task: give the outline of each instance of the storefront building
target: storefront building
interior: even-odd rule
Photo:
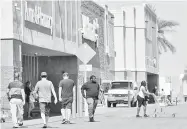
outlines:
[[[63,70],[70,74],[70,78],[74,80],[77,87],[76,97],[73,106],[73,113],[74,117],[80,114],[78,97],[82,97],[79,93],[80,88],[83,83],[83,77],[79,70],[80,60],[76,56],[76,51],[79,46],[80,45],[85,42],[89,44],[97,53],[89,63],[93,65],[93,71],[88,74],[88,78],[92,74],[96,75],[99,79],[110,78],[114,75],[107,69],[103,66],[108,66],[105,55],[105,51],[101,50],[105,48],[104,43],[104,38],[100,38],[104,35],[102,26],[104,23],[104,8],[101,12],[99,5],[91,6],[88,8],[94,8],[97,6],[98,14],[94,14],[94,9],[90,9],[90,14],[93,13],[98,20],[94,20],[94,22],[98,27],[98,37],[97,41],[84,37],[80,30],[83,26],[84,21],[82,15],[82,11],[84,2],[78,1],[31,1],[27,0],[25,1],[9,1],[3,2],[1,26],[1,89],[2,97],[6,95],[5,92],[9,82],[14,79],[14,72],[20,72],[22,76],[21,78],[23,83],[31,80],[33,87],[40,78],[40,74],[43,70],[48,73],[48,79],[53,82],[57,94],[58,96],[58,87],[59,81],[62,79],[61,74]],[[60,102],[56,105],[52,104],[52,112],[60,113]],[[8,102],[5,96],[2,100],[4,107],[8,107]],[[93,33],[87,32],[92,38],[94,33],[91,31]],[[88,4],[94,4],[92,1]],[[102,69],[100,64],[103,64]]]
[[[149,7],[148,5],[144,4],[140,4],[136,6],[132,6],[128,5],[117,9],[111,10],[110,10],[114,15],[115,18],[114,23],[114,27],[115,49],[116,53],[115,64],[115,79],[117,80],[121,80],[128,79],[136,81],[138,85],[139,85],[141,81],[146,80],[148,83],[148,87],[149,91],[152,91],[155,86],[158,86],[158,78],[159,74],[158,57],[157,34],[157,30],[156,15]]]

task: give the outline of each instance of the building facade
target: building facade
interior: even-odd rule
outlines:
[[[80,1],[26,1],[7,1],[3,2],[1,26],[1,89],[2,93],[0,97],[6,96],[5,92],[9,82],[14,79],[14,72],[20,72],[22,76],[21,78],[22,82],[31,81],[34,87],[36,83],[40,78],[40,73],[45,70],[48,74],[48,79],[52,81],[55,87],[56,92],[58,95],[58,87],[59,81],[62,79],[61,74],[63,70],[70,74],[70,78],[74,80],[77,87],[76,96],[73,106],[73,112],[74,116],[81,114],[79,108],[80,104],[78,99],[82,97],[80,94],[80,88],[83,83],[83,76],[79,69],[79,65],[83,63],[76,57],[76,50],[81,44],[85,42],[91,46],[97,53],[89,63],[93,65],[93,71],[88,73],[88,77],[92,74],[96,75],[99,79],[98,82],[106,78],[110,78],[114,77],[112,72],[108,70],[110,68],[107,62],[107,57],[105,51],[104,36],[104,15],[105,9],[92,2],[85,3]],[[80,30],[89,22],[83,22],[88,18],[83,18],[83,12],[84,7],[87,7],[88,13],[84,16],[89,16],[98,27],[95,31],[99,34],[95,37],[95,32],[91,31],[87,32],[90,37],[85,37]],[[52,104],[52,112],[60,112],[60,104],[56,105]],[[1,101],[3,106],[9,106],[6,97]],[[93,20],[93,17],[99,20]]]
[[[116,55],[115,62],[115,79],[118,80],[130,79],[136,81],[139,85],[142,80],[146,80],[148,83],[148,87],[150,92],[157,84],[158,87],[158,77],[159,73],[158,58],[157,35],[157,27],[156,18],[157,18],[154,12],[150,9],[148,5],[144,4],[140,4],[142,5],[132,6],[127,6],[112,10],[110,10],[114,15],[115,19],[114,20],[114,38]]]
[[[96,55],[87,63],[92,65],[92,71],[87,72],[87,81],[91,75],[96,75],[97,79],[97,80],[101,85],[103,81],[108,80],[113,80],[114,78],[114,57],[115,59],[114,50],[114,42],[112,42],[111,38],[114,39],[113,31],[114,23],[113,25],[113,20],[111,17],[114,15],[107,11],[107,9],[100,6],[94,2],[92,1],[82,1],[81,4],[82,27],[82,39],[81,43],[87,43],[96,53]],[[83,84],[84,76],[84,72],[79,71],[79,76],[78,74],[79,80],[79,85]],[[79,64],[82,64],[81,60],[80,62],[79,60]],[[108,29],[108,26],[110,26],[110,29]],[[96,26],[94,27],[92,29],[92,26]],[[91,36],[91,35],[95,35],[96,36]],[[82,102],[78,103],[81,104]]]

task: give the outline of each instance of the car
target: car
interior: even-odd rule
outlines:
[[[132,107],[136,107],[137,102],[134,102],[134,98],[136,93],[137,93],[138,88],[136,87],[136,83],[132,81],[126,80],[122,80],[118,81],[113,81],[111,82],[111,86],[107,94],[107,107],[112,107],[110,106],[116,107],[117,104],[128,104],[128,91],[130,94],[130,106]]]

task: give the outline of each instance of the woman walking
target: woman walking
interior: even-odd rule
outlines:
[[[34,104],[35,100],[33,94],[33,89],[30,81],[27,81],[25,84],[25,88],[26,100],[27,110],[25,111],[29,111],[27,113],[27,117],[29,118],[33,118],[31,116],[31,112],[34,108]]]

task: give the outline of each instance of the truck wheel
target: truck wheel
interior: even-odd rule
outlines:
[[[111,107],[111,103],[107,101],[107,107]]]
[[[117,103],[113,103],[113,107],[116,107]]]

